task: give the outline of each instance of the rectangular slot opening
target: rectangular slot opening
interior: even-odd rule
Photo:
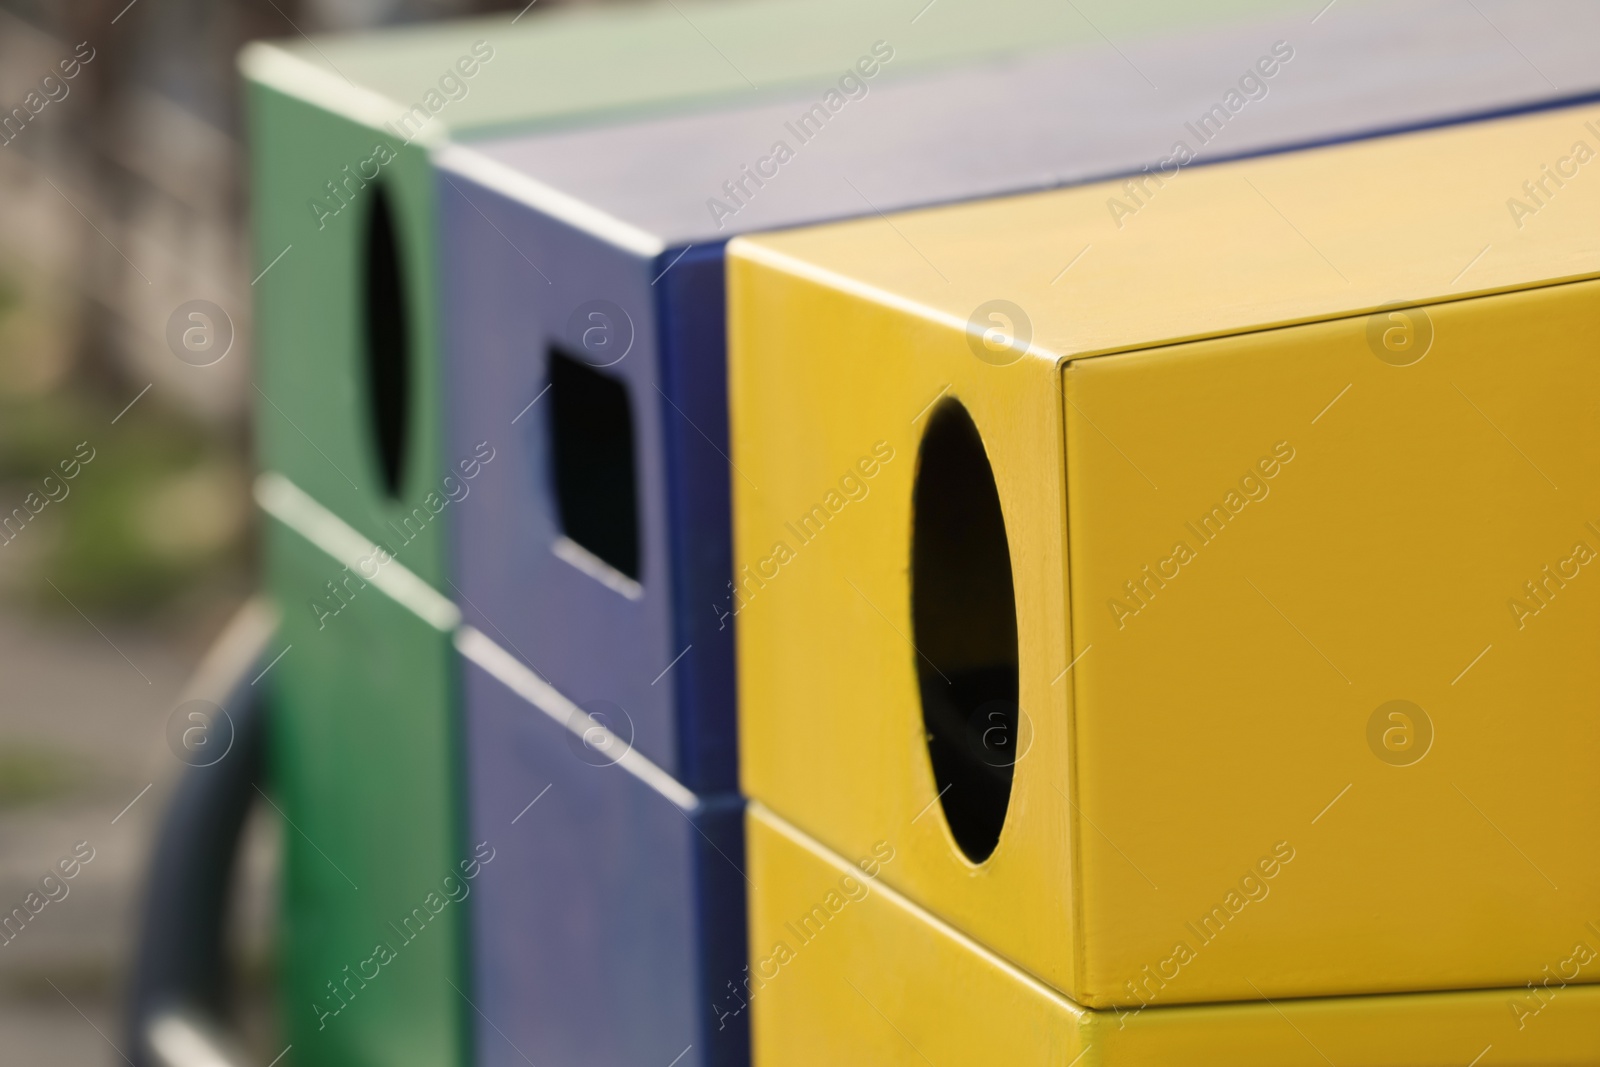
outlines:
[[[550,382],[550,452],[559,523],[566,538],[636,585],[640,578],[638,491],[633,413],[626,383],[591,367],[582,360],[555,348],[549,354]]]

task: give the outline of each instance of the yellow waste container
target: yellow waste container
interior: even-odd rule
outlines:
[[[1550,1019],[1579,1012],[1600,1033],[1588,984],[1600,977],[1600,656],[1600,380],[1600,108],[1590,106],[1221,165],[1171,168],[1119,182],[740,239],[729,248],[730,381],[740,695],[743,789],[788,826],[847,863],[889,843],[880,885],[1062,999],[1062,1005],[1126,1015],[1187,1004],[1476,990],[1450,1003],[1548,1043],[1506,1062],[1583,1062],[1596,1044]],[[1379,1018],[1399,997],[1342,1000],[1350,1017]],[[752,953],[760,961],[765,884],[756,877]]]

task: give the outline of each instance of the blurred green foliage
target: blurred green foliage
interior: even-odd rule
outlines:
[[[79,784],[81,777],[65,754],[51,749],[18,743],[0,744],[0,810],[18,807],[55,797],[71,791]]]
[[[80,607],[136,616],[159,610],[175,599],[240,572],[247,559],[249,506],[240,444],[220,428],[162,404],[158,389],[142,398],[121,417],[103,385],[84,382],[69,364],[62,373],[29,373],[28,360],[49,359],[38,339],[53,332],[17,318],[46,315],[0,276],[0,368],[23,368],[15,378],[41,382],[40,388],[0,394],[0,518],[38,510],[0,549],[7,594],[34,609],[56,614],[73,612],[51,585]],[[59,464],[90,453],[94,456],[67,482]],[[48,490],[60,499],[38,506]]]

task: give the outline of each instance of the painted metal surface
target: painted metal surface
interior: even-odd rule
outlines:
[[[1528,218],[1508,205],[1528,178],[1596,140],[1594,106],[1193,170],[1119,230],[1104,208],[1119,186],[1095,186],[899,216],[739,240],[729,246],[733,459],[762,492],[735,483],[742,780],[747,793],[844,856],[892,838],[902,854],[885,880],[964,933],[1090,1007],[1520,984],[1581,937],[1594,910],[1594,780],[1580,770],[1597,740],[1590,647],[1600,620],[1580,573],[1594,547],[1595,380],[1588,339],[1600,269],[1600,189],[1572,178]],[[937,403],[960,403],[975,422],[1001,501],[1014,578],[1021,721],[1008,810],[993,855],[974,864],[952,839],[926,751],[909,565],[918,450]],[[840,480],[871,452],[879,461],[864,498],[846,501]],[[826,528],[802,539],[790,527],[822,501]],[[1012,302],[1004,320],[989,317],[994,297]]]

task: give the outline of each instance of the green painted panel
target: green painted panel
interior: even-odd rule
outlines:
[[[257,83],[249,87],[253,139],[252,172],[258,271],[270,267],[256,283],[257,395],[256,422],[261,466],[279,471],[371,539],[387,544],[405,565],[436,586],[442,585],[443,538],[428,493],[442,491],[436,346],[434,181],[426,150]],[[394,218],[411,360],[402,481],[397,495],[387,495],[378,456],[365,361],[364,285],[367,231],[380,196],[386,197]],[[370,159],[379,176],[363,185],[360,170]],[[326,182],[342,180],[343,201],[327,192]]]
[[[277,521],[267,520],[267,551],[283,616],[281,638],[291,647],[269,674],[275,699],[268,759],[273,799],[293,823],[284,828],[286,901],[280,946],[284,983],[283,1022],[293,1064],[350,1067],[440,1067],[469,1062],[462,998],[450,984],[464,988],[465,906],[447,900],[442,883],[473,850],[463,839],[454,797],[458,755],[457,719],[445,713],[456,689],[452,646],[447,638],[373,587],[347,578],[342,566]],[[374,952],[381,943],[394,957]]]
[[[1144,0],[1134,3],[1087,0],[1075,6],[1056,0],[772,0],[765,2],[679,2],[674,5],[633,3],[531,14],[512,25],[506,15],[386,30],[369,35],[282,41],[283,50],[404,106],[417,102],[476,41],[488,42],[495,56],[472,81],[464,98],[450,101],[438,116],[458,138],[501,125],[574,121],[601,111],[661,110],[705,97],[752,94],[832,80],[880,38],[895,47],[896,60],[883,74],[894,79],[933,66],[1010,52],[1101,42],[1101,33],[1118,40],[1306,6],[1286,0]]]

